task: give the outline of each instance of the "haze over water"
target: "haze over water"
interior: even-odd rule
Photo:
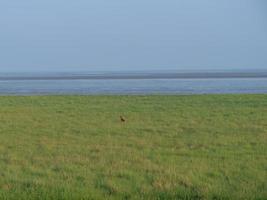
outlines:
[[[39,73],[35,74],[31,73],[18,74],[14,73],[10,74],[0,74],[0,95],[36,95],[49,94],[53,95],[66,94],[78,94],[82,95],[99,94],[216,94],[239,93],[249,94],[250,93],[267,93],[267,72],[262,71],[230,72],[185,72],[180,73],[176,72],[164,72],[151,72],[113,73],[109,72],[103,73]]]
[[[110,1],[96,0],[48,0],[44,1],[24,0],[0,1],[0,95],[11,94],[19,95],[23,94],[152,94],[156,93],[185,94],[212,93],[266,93],[267,61],[267,32],[266,13],[267,5],[266,0],[225,0],[219,1],[203,0],[199,1],[193,0],[114,0]],[[138,74],[133,70],[148,70]]]
[[[205,0],[114,0],[110,1],[98,0],[47,0],[43,1],[29,0],[2,0],[0,4],[0,74],[4,72],[77,71],[103,71],[116,70],[121,71],[144,70],[199,70],[208,69],[212,70],[255,69],[267,69],[267,25],[266,21],[267,15],[267,0],[223,0],[219,1]]]

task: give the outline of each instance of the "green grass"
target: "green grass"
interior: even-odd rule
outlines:
[[[0,97],[0,199],[142,199],[267,199],[267,95],[197,95],[195,96],[54,96]],[[121,123],[119,118],[120,114],[126,117],[126,123]]]

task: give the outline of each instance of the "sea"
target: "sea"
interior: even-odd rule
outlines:
[[[267,72],[182,72],[184,73],[176,72],[138,72],[124,73],[104,72],[98,73],[78,72],[62,73],[58,72],[56,73],[5,73],[0,74],[0,95],[86,95],[119,95],[123,94],[128,95],[163,94],[222,94],[267,94]]]

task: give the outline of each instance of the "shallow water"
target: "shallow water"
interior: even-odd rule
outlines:
[[[123,79],[115,80],[117,79],[85,80],[12,80],[0,80],[0,95],[26,95],[57,94],[79,94],[83,95],[90,94],[213,94],[242,93],[267,93],[267,78],[215,78],[199,79],[193,78],[195,79]]]

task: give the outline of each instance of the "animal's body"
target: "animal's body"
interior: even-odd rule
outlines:
[[[125,121],[124,117],[120,116],[120,118],[121,122],[125,122],[126,120]]]

